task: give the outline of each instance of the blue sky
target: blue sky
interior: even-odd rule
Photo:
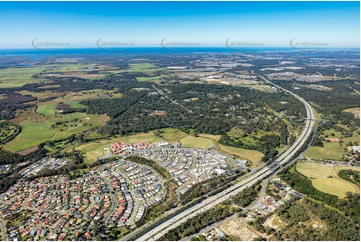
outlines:
[[[164,39],[167,45],[173,42],[204,46],[224,46],[227,39],[234,44],[239,42],[274,47],[288,47],[292,38],[297,42],[304,42],[325,43],[330,47],[359,47],[360,24],[359,7],[359,2],[0,2],[0,48],[30,48],[32,42],[36,37],[36,43],[48,42],[75,47],[96,47],[96,41],[101,39],[101,44],[133,44],[137,46],[160,46],[160,42]]]

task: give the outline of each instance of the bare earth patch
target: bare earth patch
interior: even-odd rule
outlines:
[[[267,219],[264,224],[264,225],[272,228],[276,230],[281,229],[283,226],[281,219],[275,214],[274,214],[268,218]]]
[[[12,123],[19,123],[23,122],[26,118],[26,116],[22,115],[20,116],[19,116],[15,118],[10,120]]]
[[[36,146],[23,150],[17,153],[24,156],[37,150],[38,150],[38,146]]]
[[[259,236],[247,228],[247,227],[239,218],[235,218],[221,225],[219,228],[220,229],[230,236],[234,236],[238,238],[241,241],[251,241]]]
[[[338,142],[341,140],[338,138],[324,138],[324,140],[331,142]]]

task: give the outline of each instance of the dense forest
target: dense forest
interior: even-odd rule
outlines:
[[[0,148],[0,165],[9,164],[15,165],[22,162],[27,161],[34,161],[42,158],[46,155],[46,151],[43,147],[42,145],[39,145],[38,149],[35,151],[28,154],[24,156],[17,154],[19,153],[14,153],[6,150],[2,148]]]
[[[305,199],[301,202],[297,201],[283,205],[275,212],[287,225],[281,229],[276,231],[272,230],[267,230],[274,235],[277,240],[312,241],[332,241],[336,240],[347,241],[358,241],[360,237],[359,232],[359,224],[347,218],[339,212],[335,211],[309,199]],[[323,224],[323,225],[318,224],[319,227],[314,227],[309,224],[310,218],[309,214],[312,214],[313,219],[321,219]]]
[[[325,81],[316,83],[319,85],[323,85],[332,89],[333,90],[320,90],[309,88],[303,88],[295,89],[292,87],[296,84],[303,85],[310,85],[306,82],[296,82],[274,81],[275,83],[284,87],[303,97],[310,102],[314,103],[315,108],[319,111],[327,115],[333,116],[334,115],[339,115],[342,110],[359,106],[360,96],[356,93],[351,90],[348,86],[354,86],[356,90],[360,88],[356,85],[355,85],[354,81],[345,79],[341,81]]]
[[[183,205],[188,203],[195,199],[203,196],[207,194],[212,193],[219,190],[220,189],[227,187],[231,185],[230,183],[240,176],[244,174],[245,173],[239,173],[239,174],[232,176],[228,177],[222,176],[218,176],[208,180],[198,183],[192,187],[180,197],[181,202]]]
[[[34,101],[37,99],[36,98],[29,95],[22,95],[18,93],[13,92],[10,92],[6,93],[6,98],[0,98],[0,119],[6,119],[6,120],[14,118],[17,110],[22,109],[28,108],[34,106],[34,104],[28,104],[28,102]]]
[[[341,170],[338,174],[341,178],[345,180],[355,184],[359,186],[360,184],[360,173],[359,171],[351,170]]]
[[[232,198],[232,202],[236,205],[238,206],[245,207],[249,206],[251,203],[255,201],[258,195],[258,194],[262,187],[261,184],[256,184],[256,185],[249,187],[245,189],[241,192]]]
[[[188,220],[176,228],[171,230],[166,234],[159,239],[165,241],[178,241],[183,238],[187,236],[192,235],[197,232],[201,229],[207,226],[223,219],[231,215],[235,212],[230,206],[224,205],[219,205]]]

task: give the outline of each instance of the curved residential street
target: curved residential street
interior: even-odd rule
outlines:
[[[114,191],[110,181],[108,178],[104,177],[104,178],[108,185],[108,187],[110,194],[112,202],[111,203],[111,207],[109,211],[105,217],[104,219],[104,223],[107,224],[109,219],[110,219],[111,215],[115,212],[116,209],[118,204],[117,205],[117,200],[114,195],[113,193]]]
[[[7,241],[6,230],[6,226],[3,220],[0,218],[0,225],[2,228],[1,232],[2,230],[2,235],[3,239],[1,240],[6,241]]]

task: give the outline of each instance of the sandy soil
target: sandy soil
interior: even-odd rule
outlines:
[[[38,149],[38,146],[35,146],[21,151],[19,152],[18,153],[18,154],[23,155],[23,156],[35,151]]]
[[[226,233],[227,235],[231,235],[236,237],[239,238],[240,241],[252,241],[253,239],[258,237],[258,235],[248,229],[246,225],[238,218],[235,218],[221,225],[219,228],[220,229]]]

